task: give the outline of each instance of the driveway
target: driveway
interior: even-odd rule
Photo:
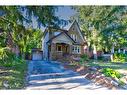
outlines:
[[[75,71],[65,69],[64,67],[57,62],[43,61],[30,61],[28,65],[28,73],[27,80],[28,84],[26,88],[27,89],[29,89],[34,90],[32,89],[39,90],[57,90],[55,89],[61,90],[59,89],[63,90],[76,89],[97,90],[108,89],[99,85],[96,85],[89,80],[88,80],[84,78],[86,77],[82,76],[76,72],[73,72]]]

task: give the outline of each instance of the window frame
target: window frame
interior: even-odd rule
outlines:
[[[71,38],[75,41],[77,41],[77,35],[73,34],[71,34]]]
[[[62,45],[57,45],[57,52],[62,52]],[[59,51],[59,47],[61,47],[61,51]]]
[[[81,54],[81,46],[75,45],[73,45],[72,53],[75,54]]]

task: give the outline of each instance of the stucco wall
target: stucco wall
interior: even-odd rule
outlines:
[[[52,43],[64,43],[72,45],[72,41],[64,34],[63,34],[59,36],[54,39],[53,39]]]

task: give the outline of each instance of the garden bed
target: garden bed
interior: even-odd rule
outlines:
[[[87,66],[75,65],[67,64],[69,65],[64,65],[65,68],[70,69],[79,73],[82,75],[84,75],[86,79],[88,79],[95,83],[95,84],[100,85],[101,85],[110,89],[123,89],[127,89],[127,88],[125,88],[126,84],[125,86],[121,81],[121,83],[117,80],[114,78],[105,76],[101,71],[103,69],[98,66]]]

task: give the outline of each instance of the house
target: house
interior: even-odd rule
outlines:
[[[87,53],[87,44],[85,40],[78,24],[77,21],[74,21],[68,30],[60,29],[54,30],[56,31],[48,31],[48,29],[46,29],[44,33],[44,37],[42,39],[42,44],[43,56],[44,60],[56,60],[66,58],[64,59],[68,58],[68,60],[71,56],[78,57],[85,53]]]

